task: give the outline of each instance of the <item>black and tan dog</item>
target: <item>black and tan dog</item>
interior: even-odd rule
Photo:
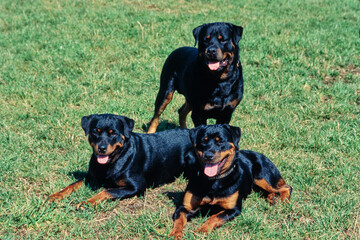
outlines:
[[[175,90],[184,95],[186,100],[184,104],[179,110],[179,123],[182,128],[186,128],[186,117],[191,110],[192,112],[192,119],[195,126],[206,125],[207,119],[211,118],[216,119],[216,123],[221,124],[230,122],[233,112],[241,100],[243,95],[243,85],[242,68],[239,57],[240,49],[238,43],[242,36],[243,28],[229,23],[222,23],[218,22],[201,25],[193,30],[193,34],[195,39],[195,46],[198,41],[198,48],[188,47],[184,47],[177,49],[170,54],[163,67],[161,75],[160,88],[156,99],[154,115],[150,123],[148,133],[152,133],[156,132],[160,116],[172,98]]]
[[[194,145],[194,149],[197,162],[196,170],[189,178],[182,205],[176,209],[173,217],[174,221],[173,229],[170,235],[175,237],[175,239],[181,239],[183,229],[188,219],[192,217],[203,205],[217,205],[221,210],[217,213],[209,218],[197,231],[203,233],[207,233],[220,226],[227,221],[231,220],[236,216],[240,214],[242,209],[242,202],[250,194],[253,189],[264,193],[271,205],[278,199],[285,201],[289,201],[292,189],[282,178],[278,170],[275,166],[268,158],[261,154],[256,152],[245,150],[238,150],[238,143],[241,135],[240,128],[234,127],[227,125],[214,125],[210,126],[203,126],[190,130]]]
[[[60,200],[82,186],[85,181],[91,181],[107,188],[86,201],[79,204],[77,208],[82,208],[83,205],[89,203],[94,204],[112,198],[126,198],[142,194],[148,186],[156,186],[173,181],[177,177],[186,169],[190,168],[193,163],[187,161],[186,153],[192,146],[189,134],[189,130],[183,129],[177,129],[165,131],[154,134],[141,134],[133,133],[134,121],[126,117],[117,115],[107,114],[98,114],[83,117],[81,123],[86,135],[93,150],[89,165],[89,169],[85,178],[74,183],[59,192],[50,195],[50,201]]]

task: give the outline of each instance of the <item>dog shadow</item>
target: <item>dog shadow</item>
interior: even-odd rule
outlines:
[[[166,120],[160,122],[157,128],[157,132],[166,130],[178,128],[179,126],[172,122],[170,122]],[[150,124],[150,121],[149,123],[145,124],[142,125],[142,128],[144,132],[147,132]]]
[[[84,179],[85,179],[85,182],[86,186],[90,187],[90,189],[94,191],[99,189],[103,186],[100,185],[96,182],[92,180],[87,180],[86,178],[87,172],[81,171],[76,171],[72,172],[69,172],[68,175],[74,177],[76,180],[77,181]]]

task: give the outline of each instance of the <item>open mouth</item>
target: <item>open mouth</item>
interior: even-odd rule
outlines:
[[[110,162],[119,151],[118,151],[120,148],[118,145],[113,152],[111,154],[107,155],[102,155],[98,154],[96,155],[97,159],[97,162],[100,164],[106,164]]]
[[[217,163],[213,164],[206,163],[204,169],[204,174],[208,176],[209,177],[213,177],[219,174],[222,168],[226,162],[228,158],[228,156],[226,156],[223,160]]]
[[[97,162],[100,164],[104,164],[108,163],[110,159],[109,155],[97,155]]]
[[[221,68],[227,65],[228,64],[228,60],[226,57],[225,59],[220,61],[212,59],[209,59],[207,64],[210,70],[213,71],[219,70]]]

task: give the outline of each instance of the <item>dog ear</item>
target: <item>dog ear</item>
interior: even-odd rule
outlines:
[[[199,35],[201,30],[204,26],[205,25],[201,25],[199,26],[194,29],[193,30],[193,35],[195,39],[195,42],[194,47],[195,47],[199,39]]]
[[[236,44],[238,44],[242,36],[243,30],[244,29],[240,26],[237,26],[231,23],[227,23],[228,26],[232,29],[233,33],[233,42]]]
[[[124,116],[119,116],[124,127],[124,135],[127,139],[128,138],[130,137],[130,133],[133,131],[134,125],[134,120]]]
[[[199,129],[203,127],[201,126],[194,128],[189,130],[191,142],[192,142],[193,146],[196,144],[196,140],[198,133]]]
[[[231,134],[232,136],[233,142],[236,148],[238,148],[240,139],[241,137],[241,129],[238,127],[227,125],[225,125],[225,126]]]
[[[81,124],[83,129],[85,133],[85,136],[89,134],[90,128],[90,123],[93,118],[96,114],[92,114],[94,115],[83,116],[81,120]]]

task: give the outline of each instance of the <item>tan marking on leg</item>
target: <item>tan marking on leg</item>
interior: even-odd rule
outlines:
[[[108,199],[112,199],[115,198],[106,191],[108,190],[103,190],[93,197],[88,199],[87,200],[82,202],[78,204],[76,208],[79,210],[79,209],[83,209],[84,205],[90,204],[95,205]]]
[[[224,213],[224,210],[218,213],[211,216],[202,226],[195,231],[197,232],[207,234],[209,234],[214,228],[219,227],[225,223],[225,220],[218,217],[220,214]]]
[[[56,193],[50,195],[48,201],[51,202],[58,201],[69,195],[82,186],[84,182],[84,180],[82,179],[68,186],[62,190]]]
[[[284,183],[286,182],[282,179],[279,180],[277,184],[277,188],[273,188],[265,179],[255,179],[254,181],[255,185],[259,186],[259,187],[268,192],[267,202],[268,200],[270,204],[274,204],[275,202],[276,193],[277,194],[281,195],[280,196],[281,201],[289,202],[290,200],[291,191],[291,187],[288,185]]]
[[[174,220],[173,228],[169,236],[171,237],[175,237],[175,239],[182,239],[183,231],[183,229],[187,222],[186,213],[182,212],[180,212],[180,214],[178,218]]]
[[[170,92],[167,96],[165,100],[159,109],[154,115],[150,123],[149,129],[148,129],[147,133],[155,133],[157,128],[159,124],[159,118],[162,113],[166,107],[170,102],[172,100],[173,94],[175,92]]]
[[[187,128],[186,122],[186,118],[188,114],[191,110],[191,108],[189,104],[187,103],[189,102],[185,102],[181,108],[180,107],[181,111],[180,113],[179,111],[179,123],[181,128]]]
[[[201,199],[198,197],[192,194],[191,192],[187,191],[186,192],[184,196],[183,203],[184,208],[190,212],[195,212],[200,207],[201,203]]]

